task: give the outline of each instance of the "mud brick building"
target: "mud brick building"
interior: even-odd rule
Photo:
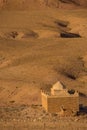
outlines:
[[[63,85],[59,82],[56,83],[56,85],[55,83],[51,89],[51,92],[47,92],[41,91],[42,101],[42,105],[45,109],[47,112],[52,113],[67,113],[69,115],[74,113],[74,114],[78,112],[79,110],[79,96],[78,92],[77,92],[73,90],[70,91],[65,88],[64,85]]]

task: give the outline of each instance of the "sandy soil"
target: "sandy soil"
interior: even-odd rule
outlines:
[[[43,10],[21,11],[4,11],[6,10],[0,12],[0,129],[4,130],[11,129],[19,129],[19,127],[25,129],[61,129],[59,130],[66,129],[72,130],[74,129],[85,130],[87,127],[87,44],[87,9],[71,10],[49,9],[47,10]],[[85,109],[85,113],[81,112],[79,116],[71,117],[60,117],[57,115],[51,115],[43,110],[41,106],[41,100],[40,89],[42,88],[48,91],[52,86],[58,80],[64,83],[68,89],[72,88],[80,92],[80,104],[84,104],[83,105]]]
[[[42,110],[42,106],[33,105],[29,106],[21,105],[22,106],[11,107],[5,108],[7,107],[3,107],[1,108],[0,106],[0,129],[5,130],[5,129],[8,130],[12,130],[12,129],[16,130],[20,129],[27,130],[29,129],[34,130],[39,129],[37,130],[44,129],[49,130],[53,129],[52,130],[56,129],[57,130],[57,129],[62,130],[62,129],[67,130],[71,129],[71,130],[75,129],[76,130],[83,130],[87,129],[87,116],[85,113],[84,115],[80,113],[80,115],[71,117],[69,116],[67,117],[59,116],[56,114],[50,114],[45,112],[43,108]]]

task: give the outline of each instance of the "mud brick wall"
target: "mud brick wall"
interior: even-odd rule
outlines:
[[[47,102],[48,107],[46,108],[48,108],[47,111],[51,113],[55,113],[60,112],[63,107],[66,111],[71,111],[75,112],[79,111],[79,98],[77,97],[50,97],[52,96],[48,97]]]
[[[47,100],[48,102],[47,95],[46,94],[42,92],[41,94],[42,98],[42,106],[46,109],[44,110],[48,111],[48,105]]]

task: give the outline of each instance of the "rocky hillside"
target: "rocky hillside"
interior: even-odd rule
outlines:
[[[22,9],[22,10],[33,8],[31,9],[40,8],[49,7],[53,7],[56,8],[54,7],[59,8],[66,8],[81,7],[87,7],[87,0],[0,0],[0,8],[3,9]]]

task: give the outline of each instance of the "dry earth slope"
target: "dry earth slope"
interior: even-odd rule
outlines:
[[[58,80],[62,81],[69,89],[73,88],[79,91],[81,95],[81,103],[87,105],[87,11],[85,7],[83,10],[64,10],[49,8],[47,7],[58,7],[67,8],[83,7],[87,6],[87,0],[77,0],[79,1],[71,0],[47,0],[49,1],[43,0],[0,0],[0,5],[2,9],[8,9],[0,12],[0,106],[4,107],[5,106],[16,106],[36,104],[41,104],[40,90],[41,86],[44,89],[49,89],[53,83],[54,83]],[[21,10],[30,9],[32,11],[17,11],[17,10]],[[46,8],[46,10],[38,10],[38,9]],[[11,11],[14,10],[12,9],[16,10],[16,11]],[[10,9],[10,11],[6,11]],[[36,10],[32,10],[32,9],[36,9]]]
[[[33,8],[31,9],[39,8],[43,8],[47,6],[50,7],[55,7],[59,8],[59,7],[63,8],[67,8],[67,9],[71,7],[71,8],[74,7],[87,7],[87,0],[0,0],[0,8],[3,9],[1,8],[6,9],[20,9],[25,10],[23,9],[28,9]]]
[[[77,89],[87,95],[86,85],[87,85],[86,79],[87,79],[86,73],[87,47],[86,45],[87,41],[87,34],[86,36],[87,28],[87,20],[86,16],[87,16],[86,10],[65,11],[59,10],[51,10],[45,10],[40,11],[36,10],[30,11],[1,11],[0,16],[1,20],[0,21],[0,105],[11,105],[11,103],[16,104],[25,104],[40,103],[40,87],[45,88],[50,88],[52,84],[59,80],[65,83],[67,87]]]

